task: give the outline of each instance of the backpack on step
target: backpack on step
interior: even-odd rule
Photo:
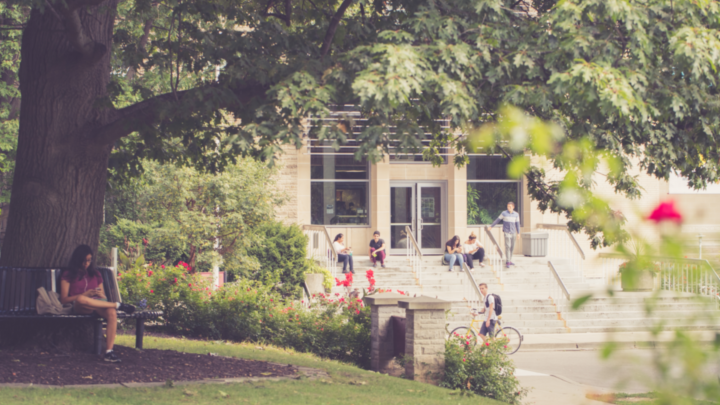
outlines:
[[[500,315],[502,314],[502,301],[499,295],[495,294],[489,294],[488,297],[492,295],[494,299],[494,310],[495,314],[499,316]],[[489,308],[489,304],[488,299],[487,297],[485,303],[486,308]]]

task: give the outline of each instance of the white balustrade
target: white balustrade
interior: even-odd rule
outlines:
[[[672,291],[696,294],[713,298],[720,302],[720,278],[715,270],[707,260],[670,258],[666,257],[649,257],[660,277],[660,289],[666,291]],[[618,278],[620,266],[624,263],[630,261],[633,257],[620,254],[611,254],[603,253],[598,256],[602,261],[603,277],[607,285],[611,284]]]
[[[464,287],[463,289],[464,295],[464,299],[467,303],[468,308],[482,308],[483,302],[483,297],[479,289],[478,284],[473,275],[470,269],[465,262],[462,267],[465,274],[467,278],[465,283],[463,283]]]
[[[503,273],[505,268],[504,251],[504,237],[501,237],[502,235],[501,227],[492,228],[486,225],[480,233],[479,238],[485,250],[486,263],[488,262],[500,283],[503,283]]]
[[[332,241],[325,226],[319,225],[303,225],[302,228],[304,234],[308,237],[307,258],[314,260],[321,266],[327,269],[331,274],[333,278],[336,277],[337,269],[337,254],[334,249]]]

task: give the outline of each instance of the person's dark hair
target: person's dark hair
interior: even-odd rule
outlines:
[[[458,235],[456,235],[447,242],[453,247],[457,246],[457,245],[460,241],[460,239]]]
[[[91,277],[95,277],[99,274],[94,265],[94,260],[95,256],[91,247],[87,245],[79,245],[73,252],[69,262],[68,267],[65,271],[69,272],[70,276],[70,279],[74,279],[78,280],[84,277],[85,273],[82,269],[83,263],[88,254],[92,255],[93,259],[87,270],[87,274]]]
[[[487,284],[483,282],[484,283],[480,283],[478,286],[478,287],[482,287],[483,286],[487,287]]]
[[[515,207],[515,203],[511,201],[507,203],[509,204],[507,205],[513,205],[511,206]]]
[[[338,241],[342,236],[343,238],[343,234],[342,233],[338,233],[340,234],[337,234],[333,242],[334,242]]]
[[[376,235],[380,235],[380,232],[376,230],[375,232],[374,230],[373,236]]]

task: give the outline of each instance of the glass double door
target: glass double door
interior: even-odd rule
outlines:
[[[390,226],[391,230],[390,243],[390,253],[405,254],[408,245],[412,243],[407,234],[405,227],[409,227],[423,254],[442,254],[447,237],[447,201],[446,184],[442,182],[391,182],[390,199]]]

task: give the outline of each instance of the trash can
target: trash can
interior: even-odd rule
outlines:
[[[522,234],[522,252],[524,256],[537,257],[543,257],[547,255],[549,233],[543,232],[530,232]]]

